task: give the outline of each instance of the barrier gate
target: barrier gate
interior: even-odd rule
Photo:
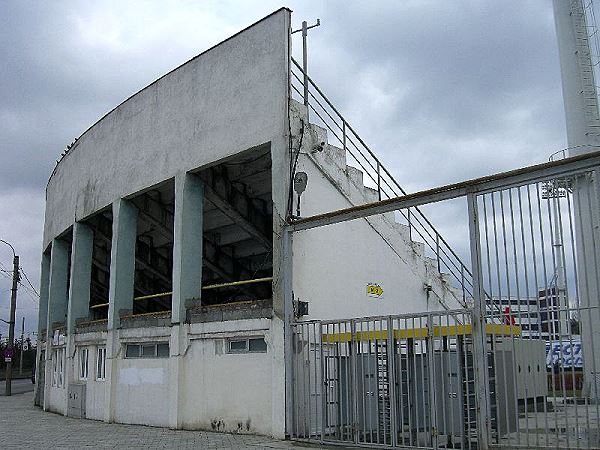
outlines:
[[[297,438],[327,442],[434,448],[476,448],[476,402],[475,398],[471,312],[467,310],[335,321],[313,321],[294,324],[294,392],[295,415],[293,435]],[[501,340],[503,336],[519,335],[518,327],[489,323],[486,332]],[[502,433],[510,426],[501,413],[494,426]],[[515,405],[497,405],[505,398],[501,396],[494,402],[493,415]],[[490,347],[489,367],[493,368],[493,351]]]

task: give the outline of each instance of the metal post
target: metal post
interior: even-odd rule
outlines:
[[[474,302],[472,316],[473,357],[475,373],[476,423],[478,449],[487,450],[489,446],[490,402],[487,363],[486,336],[485,331],[485,296],[482,285],[483,279],[481,270],[481,256],[477,199],[475,194],[467,194],[471,257],[473,280],[473,292]]]
[[[392,317],[388,315],[387,322],[387,340],[388,376],[388,381],[390,388],[389,392],[390,402],[390,431],[391,441],[389,445],[396,446],[398,434],[397,429],[397,408],[396,385],[396,380],[397,380],[395,360],[396,352],[396,342],[394,334],[394,322]]]
[[[412,229],[411,216],[411,212],[410,208],[407,208],[407,217],[408,225],[409,231],[408,229],[409,236],[409,240],[412,241]]]
[[[440,234],[436,233],[436,253],[437,267],[438,273],[441,273],[440,254],[440,248],[439,235]]]
[[[11,294],[10,319],[9,320],[9,338],[6,353],[8,355],[6,365],[6,375],[5,396],[11,396],[12,368],[12,353],[14,349],[14,338],[15,316],[17,292],[17,287],[19,279],[19,256],[14,255],[13,262],[13,272]]]
[[[307,32],[308,30],[307,21],[302,21],[302,30],[303,52],[303,89],[304,105],[307,106],[307,122],[308,120],[308,113],[309,115],[308,106],[308,86],[307,63]]]
[[[23,317],[22,320],[22,327],[21,338],[20,357],[20,363],[19,372],[21,376],[23,373],[23,353],[24,335],[24,331],[25,317]]]
[[[381,189],[381,180],[380,167],[380,163],[381,162],[377,161],[377,183],[378,197],[380,202],[382,200]]]
[[[320,21],[318,18],[315,25],[308,26],[306,21],[302,21],[302,28],[294,31],[291,33],[293,34],[300,31],[302,32],[303,50],[303,64],[302,68],[303,72],[303,97],[304,105],[307,106],[307,122],[309,113],[308,109],[309,89],[309,84],[307,68],[307,33],[309,29],[320,26]]]

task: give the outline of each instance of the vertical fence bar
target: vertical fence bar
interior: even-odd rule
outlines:
[[[485,327],[485,295],[483,291],[482,281],[481,256],[477,199],[474,193],[467,194],[470,244],[473,281],[473,293],[474,301],[472,317],[473,351],[473,356],[475,371],[475,387],[477,412],[476,416],[477,424],[477,438],[479,449],[484,450],[489,449],[489,421],[490,415],[489,392]]]
[[[347,406],[353,408],[351,428],[353,433],[353,443],[359,443],[359,415],[358,396],[360,391],[359,388],[359,382],[357,374],[357,361],[358,345],[356,341],[356,324],[355,320],[351,320],[350,325],[350,339],[351,351],[350,355],[351,361],[352,379],[351,400],[352,404]]]
[[[396,350],[396,340],[394,334],[393,317],[387,317],[387,345],[388,371],[389,392],[390,414],[390,445],[395,446],[397,445],[397,415],[396,392],[396,366],[395,362]]]
[[[411,214],[411,210],[409,207],[407,210],[408,232],[409,234],[409,240],[412,241],[412,231]]]
[[[381,174],[380,169],[381,169],[379,160],[376,161],[377,165],[376,167],[377,169],[377,188],[379,201],[383,200],[382,199],[381,186]]]
[[[326,426],[327,409],[326,388],[326,364],[324,350],[324,343],[323,338],[324,332],[322,327],[327,326],[319,322],[319,336],[320,368],[320,379],[318,380],[318,384],[321,394],[321,400],[320,404],[321,412],[321,442],[324,442],[325,438]]]
[[[427,361],[426,368],[426,372],[423,368],[423,376],[427,375],[427,379],[423,381],[423,387],[425,390],[425,382],[428,384],[427,389],[429,393],[427,400],[429,404],[428,412],[429,416],[429,433],[431,437],[431,446],[436,449],[438,448],[438,435],[437,414],[435,377],[436,379],[436,367],[434,355],[434,343],[435,339],[434,332],[434,322],[432,313],[426,316],[427,338],[423,340],[426,346],[426,353],[422,355],[422,361]]]
[[[346,152],[347,148],[346,139],[347,135],[346,134],[346,122],[343,118],[342,120],[342,143],[344,152]]]
[[[436,246],[436,252],[437,268],[439,274],[441,272],[440,255],[440,249],[439,234],[437,233],[435,234]]]

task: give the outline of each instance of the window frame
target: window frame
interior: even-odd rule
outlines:
[[[60,388],[64,387],[64,370],[65,366],[64,361],[65,351],[65,347],[53,347],[52,362],[52,374],[51,385],[54,387]]]
[[[89,347],[85,346],[83,347],[79,347],[78,350],[79,357],[78,360],[78,368],[79,380],[84,381],[89,381]]]
[[[98,347],[96,353],[97,357],[96,366],[96,378],[95,376],[96,381],[106,381],[106,347]]]
[[[168,341],[153,341],[151,342],[134,342],[125,344],[124,359],[164,359],[170,357],[170,347]],[[158,347],[161,346],[167,346],[167,353],[159,354]],[[129,355],[129,349],[137,346],[137,352],[133,355]],[[144,348],[152,348],[154,351],[150,354],[144,354]]]
[[[227,339],[227,344],[226,348],[228,354],[245,354],[268,353],[268,345],[266,341],[264,336],[251,336],[249,337],[233,337]],[[250,350],[250,341],[254,340],[262,340],[264,343],[264,350]],[[232,343],[236,343],[239,342],[245,342],[245,349],[232,349],[231,347]]]

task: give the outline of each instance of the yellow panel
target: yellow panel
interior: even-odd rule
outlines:
[[[433,328],[433,337],[460,336],[472,335],[472,324],[466,325],[437,326]],[[512,326],[501,324],[488,324],[485,325],[486,334],[490,334],[504,336],[521,336],[521,328],[518,326]],[[427,327],[417,328],[394,330],[394,339],[418,339],[427,338],[429,334],[428,328]],[[356,332],[355,341],[366,341],[387,340],[388,335],[387,330],[374,330],[372,331],[362,331]],[[329,333],[322,336],[323,342],[329,343],[344,342],[351,342],[351,333],[346,332],[344,333]]]

